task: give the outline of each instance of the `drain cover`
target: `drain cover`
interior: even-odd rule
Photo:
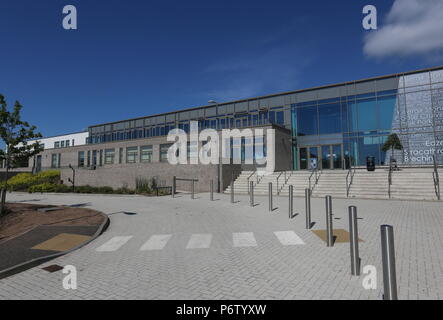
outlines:
[[[42,269],[47,271],[51,273],[54,272],[58,271],[63,269],[63,267],[55,264],[53,265],[52,265],[42,268]]]

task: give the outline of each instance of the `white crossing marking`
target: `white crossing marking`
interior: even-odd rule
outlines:
[[[186,247],[186,249],[194,249],[205,248],[209,248],[212,240],[212,234],[192,234],[190,239]]]
[[[149,240],[144,243],[140,249],[140,251],[153,250],[162,250],[166,245],[169,240],[172,236],[171,234],[164,234],[162,235],[152,235],[149,239]]]
[[[96,251],[102,252],[106,252],[115,251],[117,250],[133,237],[134,236],[117,236],[112,238],[105,243],[100,246],[101,247],[96,248]]]
[[[286,246],[295,245],[301,245],[305,244],[303,240],[293,231],[276,231],[274,233],[282,245]]]
[[[247,232],[243,233],[233,233],[233,243],[234,247],[246,247],[257,246],[257,243],[252,232]]]

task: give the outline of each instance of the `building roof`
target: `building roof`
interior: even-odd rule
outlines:
[[[338,83],[321,86],[318,86],[309,88],[283,92],[255,97],[236,100],[225,102],[218,103],[182,109],[179,110],[149,115],[133,118],[126,119],[104,123],[97,124],[89,126],[89,128],[113,124],[129,121],[139,120],[153,117],[162,116],[184,112],[203,109],[210,108],[216,106],[220,106],[237,103],[247,102],[253,100],[263,99],[310,91],[347,85],[365,82],[390,78],[414,74],[418,73],[434,71],[443,69],[443,66],[438,66],[436,67],[420,69],[406,72],[397,73],[381,76],[366,78],[357,80]]]

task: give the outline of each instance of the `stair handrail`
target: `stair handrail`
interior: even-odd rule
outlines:
[[[318,173],[318,168],[314,168],[312,171],[312,172],[309,178],[309,188],[311,192],[312,192],[315,186],[318,182],[320,175]],[[315,182],[312,186],[311,181],[311,180],[314,175],[315,173]]]
[[[287,173],[285,170],[285,184],[287,184],[289,180],[292,175],[293,171],[292,173],[292,170],[286,178],[286,173]]]
[[[390,200],[391,197],[391,193],[392,177],[393,165],[392,158],[390,161],[388,177],[388,196]]]
[[[285,172],[279,172],[281,173],[277,176],[276,181],[276,186],[277,194],[278,196],[280,192],[279,189],[279,179],[283,174]]]
[[[253,171],[253,172],[252,174],[248,176],[247,181],[248,195],[250,192],[250,179],[253,175],[257,173],[257,171]]]
[[[435,155],[433,155],[433,164],[434,168],[433,175],[434,189],[438,200],[441,200],[440,193],[440,184],[439,180],[438,167]]]
[[[354,176],[356,171],[356,167],[355,165],[353,166],[351,161],[349,161],[349,167],[348,172],[346,178],[346,191],[347,197],[349,197],[349,193],[351,186],[352,185]]]

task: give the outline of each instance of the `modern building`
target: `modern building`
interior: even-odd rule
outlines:
[[[246,166],[222,165],[217,168],[209,166],[205,168],[199,165],[172,166],[164,162],[167,148],[171,145],[166,141],[167,132],[175,127],[190,132],[190,121],[197,121],[199,129],[211,128],[219,130],[230,128],[276,128],[276,170],[308,170],[314,165],[324,170],[343,169],[351,163],[357,166],[365,166],[367,156],[374,157],[377,166],[387,165],[391,154],[383,152],[381,148],[390,133],[397,133],[403,143],[403,150],[396,150],[393,155],[399,164],[414,166],[433,165],[434,157],[438,164],[443,164],[443,66],[427,69],[341,83],[229,102],[218,103],[172,112],[89,126],[87,145],[77,145],[62,149],[43,151],[42,169],[53,167],[63,168],[71,164],[79,168],[94,168],[95,172],[85,170],[78,180],[87,184],[119,186],[123,184],[134,185],[136,178],[142,176],[158,176],[166,182],[174,175],[199,177],[202,186],[211,180],[218,181],[219,189],[225,189],[234,171],[247,168]],[[248,140],[243,138],[241,148],[243,151]]]

